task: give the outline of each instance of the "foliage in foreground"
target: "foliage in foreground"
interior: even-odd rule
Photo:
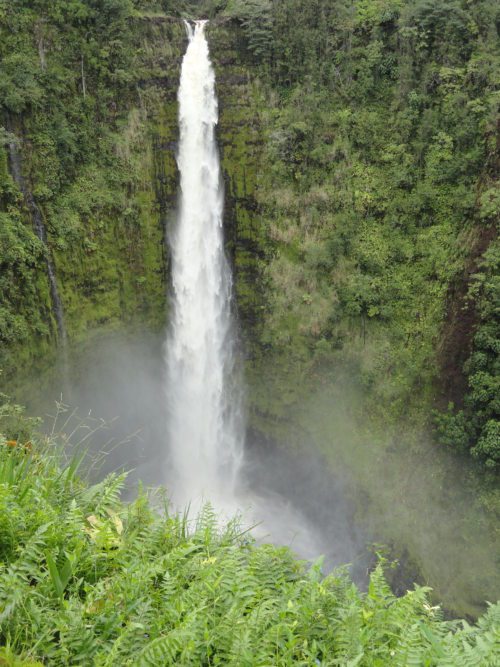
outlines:
[[[75,463],[63,466],[54,443],[27,443],[10,435],[0,439],[0,644],[0,664],[15,665],[220,665],[439,665],[495,665],[500,657],[500,605],[493,605],[474,627],[463,621],[443,622],[439,609],[428,604],[427,589],[418,587],[397,599],[386,585],[381,564],[372,572],[367,593],[361,593],[342,570],[322,579],[318,563],[309,570],[285,548],[254,544],[234,521],[222,529],[213,511],[207,506],[192,525],[184,516],[156,513],[144,494],[128,505],[119,500],[124,476],[112,475],[91,487],[78,478]]]

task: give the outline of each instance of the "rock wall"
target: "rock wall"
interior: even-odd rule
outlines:
[[[102,145],[79,168],[74,178],[53,196],[47,194],[52,184],[50,148],[41,141],[45,120],[28,111],[15,118],[15,137],[22,159],[22,170],[31,194],[43,216],[47,234],[47,248],[53,258],[70,346],[78,345],[98,331],[139,327],[160,331],[167,318],[168,255],[164,234],[175,217],[178,183],[176,162],[177,128],[177,87],[186,38],[183,23],[164,16],[138,22],[137,30],[141,36],[140,67],[135,88],[126,99],[111,99],[107,119],[82,115],[81,123],[95,122],[104,126]],[[219,141],[226,190],[225,229],[228,253],[233,263],[240,320],[247,339],[258,322],[259,296],[256,286],[259,269],[261,225],[254,196],[260,145],[259,119],[256,115],[258,88],[238,54],[238,31],[217,24],[209,30],[220,105]],[[9,379],[24,368],[42,367],[56,349],[57,331],[43,259],[43,248],[38,248],[37,258],[30,270],[36,277],[31,301],[22,285],[16,296],[26,332],[22,338],[5,341],[0,353],[0,365]],[[18,192],[12,201],[4,198],[4,209],[14,210],[28,236],[31,232],[30,216]],[[17,189],[7,169],[4,177],[10,189]]]

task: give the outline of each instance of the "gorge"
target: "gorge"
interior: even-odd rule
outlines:
[[[89,448],[87,475],[94,484],[113,471],[130,470],[123,496],[135,507],[138,482],[166,489],[176,508],[192,504],[193,516],[206,499],[227,517],[241,511],[259,544],[270,540],[311,561],[324,554],[323,571],[351,562],[350,576],[364,590],[379,554],[398,564],[385,575],[401,601],[414,582],[433,587],[432,604],[441,603],[448,617],[478,618],[499,596],[498,375],[498,98],[498,7],[490,0],[469,3],[447,0],[438,8],[425,0],[283,1],[250,0],[175,4],[165,0],[59,0],[2,8],[0,87],[4,128],[0,150],[0,364],[7,421],[17,403],[27,406],[28,416],[45,416],[41,431],[64,445],[67,453]],[[2,427],[8,443],[22,438]]]

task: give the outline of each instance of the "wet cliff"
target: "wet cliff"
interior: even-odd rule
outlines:
[[[83,90],[79,71],[73,72],[73,81],[59,94],[67,97],[56,101],[45,78],[39,83],[46,86],[40,109],[29,103],[17,111],[5,110],[4,122],[2,210],[17,235],[24,234],[37,251],[30,260],[30,275],[23,275],[18,257],[10,262],[4,252],[5,269],[18,284],[14,293],[4,293],[4,308],[12,313],[12,323],[5,326],[0,363],[7,378],[56,351],[57,339],[67,338],[71,347],[102,330],[144,328],[161,331],[167,318],[168,254],[164,236],[176,213],[178,182],[176,160],[177,138],[177,91],[180,62],[187,40],[181,19],[158,15],[135,17],[130,28],[136,52],[129,67],[133,74],[133,82],[107,91],[105,105],[99,98],[103,82],[87,73]],[[258,302],[256,295],[260,234],[254,194],[260,142],[255,85],[246,66],[238,58],[238,31],[226,26],[211,27],[220,103],[219,138],[226,192],[225,229],[228,253],[234,266],[240,317],[247,332],[257,323]],[[45,48],[43,78],[56,68],[61,57],[54,44]],[[15,323],[22,335],[8,335]]]

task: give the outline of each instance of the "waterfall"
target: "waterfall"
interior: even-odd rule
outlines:
[[[180,503],[192,502],[196,505],[202,499],[210,500],[218,506],[231,505],[243,449],[243,430],[241,388],[236,367],[234,330],[231,313],[232,281],[230,269],[224,253],[223,236],[223,189],[215,131],[218,120],[218,105],[215,90],[215,74],[209,58],[209,47],[204,33],[206,21],[196,21],[194,27],[186,22],[189,42],[182,64],[180,86],[178,91],[180,138],[177,160],[180,174],[180,201],[176,225],[169,236],[172,277],[170,326],[166,343],[168,432],[172,486],[175,500]]]
[[[27,184],[22,172],[22,161],[16,138],[12,131],[11,121],[7,118],[6,128],[11,135],[8,144],[8,151],[10,166],[12,177],[19,188],[24,198],[25,203],[31,217],[35,233],[45,248],[45,259],[53,310],[57,326],[59,343],[64,351],[67,343],[67,337],[64,319],[64,313],[57,285],[55,269],[48,245],[45,227],[41,212],[33,196],[31,189]]]

